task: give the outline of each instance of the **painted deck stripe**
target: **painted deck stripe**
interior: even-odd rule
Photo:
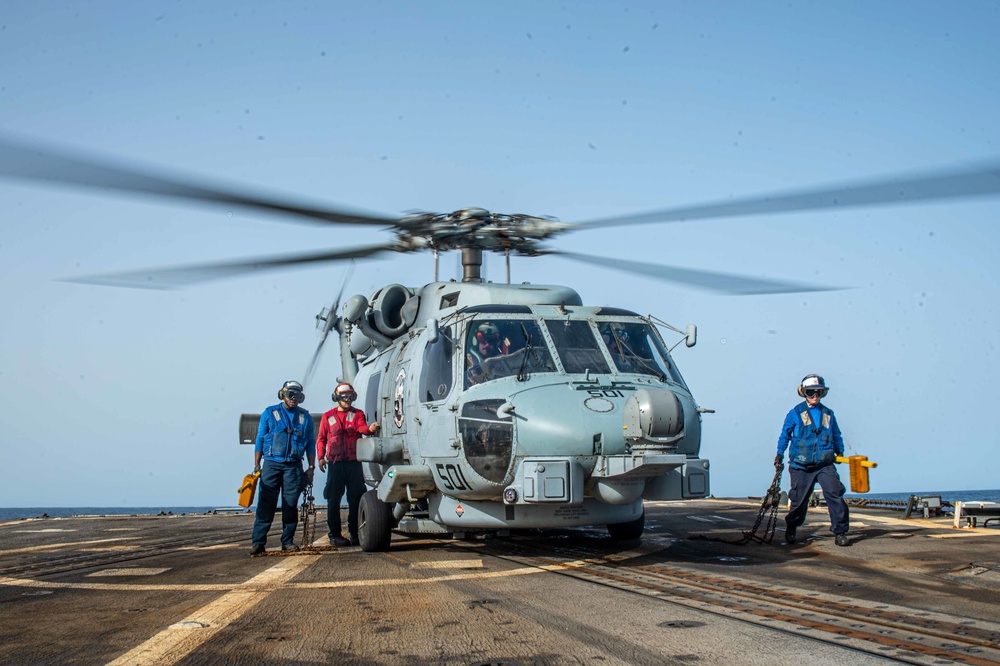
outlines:
[[[123,541],[139,539],[141,537],[114,537],[110,538],[73,542],[66,542],[55,544],[42,545],[15,549],[1,549],[0,553],[5,554],[22,553],[57,549],[78,546]]]
[[[481,559],[466,559],[464,560],[446,560],[422,562],[415,562],[410,565],[413,568],[451,569],[458,568],[483,568],[483,563]]]
[[[304,556],[288,558],[264,571],[243,584],[156,635],[108,664],[108,666],[165,666],[177,663],[231,623],[249,611],[272,592],[316,561],[318,557]]]
[[[170,570],[170,568],[134,567],[132,568],[127,567],[123,568],[112,568],[100,570],[86,575],[86,577],[142,576],[151,576],[160,574]]]

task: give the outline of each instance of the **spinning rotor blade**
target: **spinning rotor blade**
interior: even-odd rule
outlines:
[[[197,283],[233,277],[253,272],[298,266],[303,264],[373,257],[379,253],[400,250],[396,244],[389,243],[345,250],[263,257],[230,262],[209,263],[167,268],[131,271],[102,275],[63,279],[63,281],[98,285],[153,289],[172,289]]]
[[[724,273],[680,268],[656,264],[559,251],[548,251],[546,253],[589,264],[597,264],[627,273],[640,274],[663,281],[720,293],[735,295],[754,295],[811,292],[839,290],[844,288],[774,280],[769,280]]]
[[[956,199],[1000,194],[1000,162],[969,169],[941,171],[876,179],[837,187],[819,188],[738,199],[692,206],[665,209],[630,215],[607,218],[571,225],[573,230],[602,227],[672,222],[813,210],[896,204],[911,202]]]
[[[190,201],[204,202],[293,216],[314,223],[396,226],[398,219],[323,207],[315,207],[286,198],[269,198],[222,187],[213,187],[196,184],[193,180],[157,173],[149,168],[114,164],[111,160],[80,155],[75,156],[64,152],[18,142],[0,137],[0,176],[24,180],[48,182],[94,189],[103,189],[126,193],[167,197]]]
[[[346,272],[340,289],[329,311],[323,327],[320,340],[306,370],[303,381],[303,385],[308,385],[315,370],[320,354],[329,334],[331,330],[338,326],[340,318],[337,314],[343,293],[354,269],[354,261],[352,260]]]

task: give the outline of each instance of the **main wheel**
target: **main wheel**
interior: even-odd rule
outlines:
[[[609,524],[607,526],[608,531],[612,539],[621,541],[639,539],[643,533],[644,527],[644,513],[637,518],[631,521],[623,523]]]
[[[379,500],[375,490],[368,490],[362,495],[359,506],[359,539],[362,550],[366,552],[383,552],[389,550],[393,523],[392,506]]]

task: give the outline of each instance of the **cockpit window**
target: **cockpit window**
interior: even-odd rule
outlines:
[[[593,373],[609,373],[610,369],[605,358],[600,349],[598,341],[588,321],[576,320],[546,320],[545,322],[565,371],[569,374],[580,374],[589,371]]]
[[[546,342],[536,321],[528,319],[491,318],[474,320],[469,324],[465,347],[465,387],[508,376],[525,377],[532,373],[545,372],[555,372],[556,368]]]
[[[675,370],[668,353],[657,334],[653,331],[651,325],[643,322],[598,322],[598,328],[602,340],[619,372],[653,375],[683,385],[679,373]]]

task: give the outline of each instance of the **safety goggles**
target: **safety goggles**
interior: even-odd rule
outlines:
[[[357,395],[355,392],[347,391],[347,392],[338,393],[336,396],[337,401],[347,400],[352,402],[357,399]]]
[[[495,333],[491,334],[481,332],[477,332],[476,335],[477,342],[481,343],[486,342],[493,344],[497,343],[499,339],[499,334]]]
[[[303,392],[295,389],[285,389],[284,394],[285,398],[291,400],[298,402],[302,402],[305,396]]]
[[[824,389],[805,389],[803,394],[807,397],[817,397],[815,396],[823,397],[827,391]]]

